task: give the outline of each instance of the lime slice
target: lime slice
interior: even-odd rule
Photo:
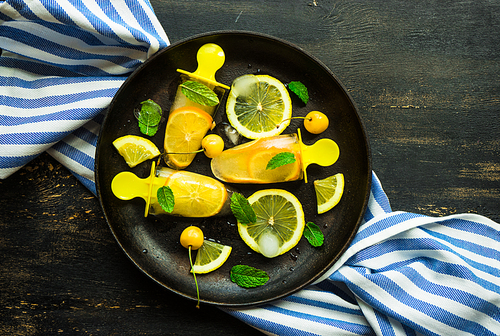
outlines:
[[[233,83],[228,98],[226,108],[228,119],[232,126],[243,136],[250,139],[254,139],[281,134],[289,124],[292,113],[292,106],[289,94],[285,86],[276,78],[266,75],[248,75],[239,76]]]
[[[317,206],[318,214],[324,213],[330,210],[337,205],[340,200],[343,193],[344,187],[344,177],[342,173],[337,174],[321,180],[315,180],[314,183],[317,201]]]
[[[217,269],[225,263],[229,256],[233,247],[224,245],[208,240],[204,240],[203,244],[197,251],[195,262],[191,271],[197,274],[202,274],[211,272]]]
[[[298,243],[302,235],[305,224],[304,215],[301,203],[295,196],[286,190],[276,189],[264,189],[256,192],[247,199],[255,211],[257,219],[256,223],[244,225],[238,222],[238,229],[240,236],[249,247],[255,251],[261,253],[265,256],[271,258],[282,254],[288,251]]]
[[[115,140],[113,144],[118,151],[120,155],[124,158],[126,162],[131,168],[149,159],[151,159],[161,154],[155,144],[148,139],[139,136],[131,135],[126,135]]]

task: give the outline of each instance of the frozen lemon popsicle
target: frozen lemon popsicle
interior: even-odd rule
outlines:
[[[186,168],[192,161],[196,155],[194,152],[200,149],[202,140],[212,125],[213,117],[221,98],[229,87],[216,81],[215,76],[216,71],[221,68],[225,61],[225,54],[219,45],[209,43],[202,46],[197,53],[198,66],[196,71],[192,73],[181,69],[176,70],[181,73],[181,83],[178,87],[174,101],[171,108],[167,122],[164,144],[165,152],[165,159],[169,167],[176,169]]]
[[[146,202],[144,217],[148,216],[148,214],[157,215],[167,214],[185,217],[210,217],[216,215],[225,215],[231,213],[230,206],[230,200],[233,190],[227,187],[222,183],[210,177],[191,172],[164,168],[156,169],[154,161],[153,163],[150,176],[143,179],[128,171],[122,172],[116,175],[112,181],[111,185],[112,191],[117,198],[124,200],[129,200],[138,197],[142,197]],[[173,211],[168,213],[163,209],[158,200],[158,189],[166,185],[171,189],[174,199]]]
[[[300,128],[296,134],[289,134],[257,139],[224,151],[218,156],[212,159],[211,168],[214,176],[223,182],[261,184],[294,181],[304,178],[307,184],[306,168],[310,164],[315,163],[322,166],[329,166],[336,162],[340,154],[338,145],[331,139],[321,139],[311,146],[303,144],[300,133]],[[282,164],[268,166],[271,159],[276,158],[280,161],[277,155],[283,153],[289,153],[281,158]]]

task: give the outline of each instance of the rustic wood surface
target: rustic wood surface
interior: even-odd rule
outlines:
[[[151,0],[152,5],[172,43],[209,30],[246,30],[264,33],[288,40],[316,56],[334,72],[348,89],[358,107],[370,140],[374,170],[381,180],[394,209],[436,216],[468,212],[479,213],[500,222],[500,2],[483,0],[455,1],[342,0],[194,1]],[[0,184],[0,335],[199,335],[259,335],[257,331],[214,307],[204,306],[198,311],[193,303],[168,292],[142,274],[127,258],[116,243],[105,221],[97,199],[62,166],[45,153]]]

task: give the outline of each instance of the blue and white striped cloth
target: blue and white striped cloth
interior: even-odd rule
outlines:
[[[90,189],[95,193],[94,174],[94,155],[98,132],[105,111],[116,92],[128,75],[153,54],[170,43],[149,2],[142,0],[91,1],[59,0],[33,0],[29,1],[9,0],[0,2],[0,47],[3,51],[0,60],[0,178],[6,178],[44,151],[65,165]]]
[[[257,307],[245,309],[223,309],[228,313],[269,335],[500,335],[500,225],[480,215],[467,214],[436,218],[401,212],[392,212],[387,198],[375,174],[369,204],[363,223],[350,247],[332,269],[314,284],[284,299]],[[111,1],[89,0],[43,0],[21,1],[0,1],[0,48],[4,50],[0,60],[0,177],[4,179],[45,150],[67,167],[95,194],[93,166],[98,131],[108,104],[126,77],[141,63],[169,42],[150,5],[146,0],[121,0]]]

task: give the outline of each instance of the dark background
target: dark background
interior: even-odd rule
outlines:
[[[237,1],[151,0],[171,43],[204,32],[227,29],[256,31],[288,40],[317,57],[333,71],[347,88],[358,107],[370,140],[374,170],[382,182],[393,209],[436,216],[472,212],[500,221],[500,121],[500,2],[483,0],[460,1],[400,1],[392,0],[358,1],[295,0]],[[204,305],[199,311],[194,304],[166,291],[141,273],[127,258],[115,241],[104,219],[97,198],[56,161],[44,153],[8,179],[0,181],[0,335],[85,334],[96,335],[260,335],[257,331],[214,307]]]

